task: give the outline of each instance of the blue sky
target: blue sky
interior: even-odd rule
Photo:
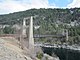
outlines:
[[[80,7],[80,0],[0,0],[0,16],[2,14],[6,14],[20,11],[23,11],[34,8],[38,9],[41,8],[69,8]]]
[[[62,7],[68,7],[66,6],[74,1],[72,0],[48,0],[50,5],[53,5],[53,3],[57,6],[61,8]]]

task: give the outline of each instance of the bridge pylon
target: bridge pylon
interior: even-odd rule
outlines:
[[[33,16],[31,16],[30,19],[29,32],[29,49],[31,54],[35,53],[34,52],[34,44],[33,31]]]
[[[23,36],[26,36],[26,19],[24,17],[23,22],[22,33]]]

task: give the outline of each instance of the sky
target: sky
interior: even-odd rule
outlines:
[[[80,7],[80,0],[0,0],[0,16],[2,14],[6,14],[20,11],[23,11],[34,8],[38,9],[41,8],[69,8]]]

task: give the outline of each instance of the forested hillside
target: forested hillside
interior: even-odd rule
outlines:
[[[34,19],[34,25],[39,25],[40,27],[39,31],[40,30],[41,31],[37,33],[39,33],[48,34],[46,33],[51,34],[52,34],[57,31],[55,31],[56,27],[55,26],[56,24],[60,25],[62,25],[60,24],[65,25],[66,23],[69,24],[72,22],[76,21],[77,24],[79,24],[80,20],[80,8],[76,8],[72,9],[33,9],[20,12],[17,12],[4,15],[0,15],[0,23],[3,24],[9,24],[14,25],[12,24],[20,23],[21,25],[23,18],[30,16],[38,15],[38,17]],[[64,26],[60,26],[61,28]],[[58,29],[60,29],[59,27]]]
[[[0,15],[0,22],[4,22],[4,21],[17,20],[17,19],[23,19],[24,17],[27,17],[27,16],[34,16],[34,15],[38,15],[39,17],[38,17],[38,21],[43,21],[44,20],[44,21],[51,21],[51,22],[56,22],[56,21],[66,22],[66,23],[69,23],[70,21],[74,21],[75,20],[79,21],[80,18],[79,17],[80,16],[80,8],[74,8],[74,9],[31,9],[31,10],[22,11],[22,12],[15,12],[15,13],[6,14],[6,15]],[[10,25],[11,23],[9,23]],[[42,19],[44,19],[42,20]],[[8,24],[8,23],[7,24]]]

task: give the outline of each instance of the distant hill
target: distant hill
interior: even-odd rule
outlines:
[[[75,8],[71,9],[32,9],[24,11],[11,13],[9,14],[4,15],[0,15],[0,22],[8,21],[9,22],[11,20],[23,19],[25,17],[30,16],[39,15],[38,20],[38,21],[43,19],[48,21],[54,22],[55,20],[55,22],[59,20],[60,21],[64,22],[68,22],[76,20],[79,21],[80,17],[79,19],[80,15],[80,8]],[[44,18],[45,18],[46,19],[44,19]]]

